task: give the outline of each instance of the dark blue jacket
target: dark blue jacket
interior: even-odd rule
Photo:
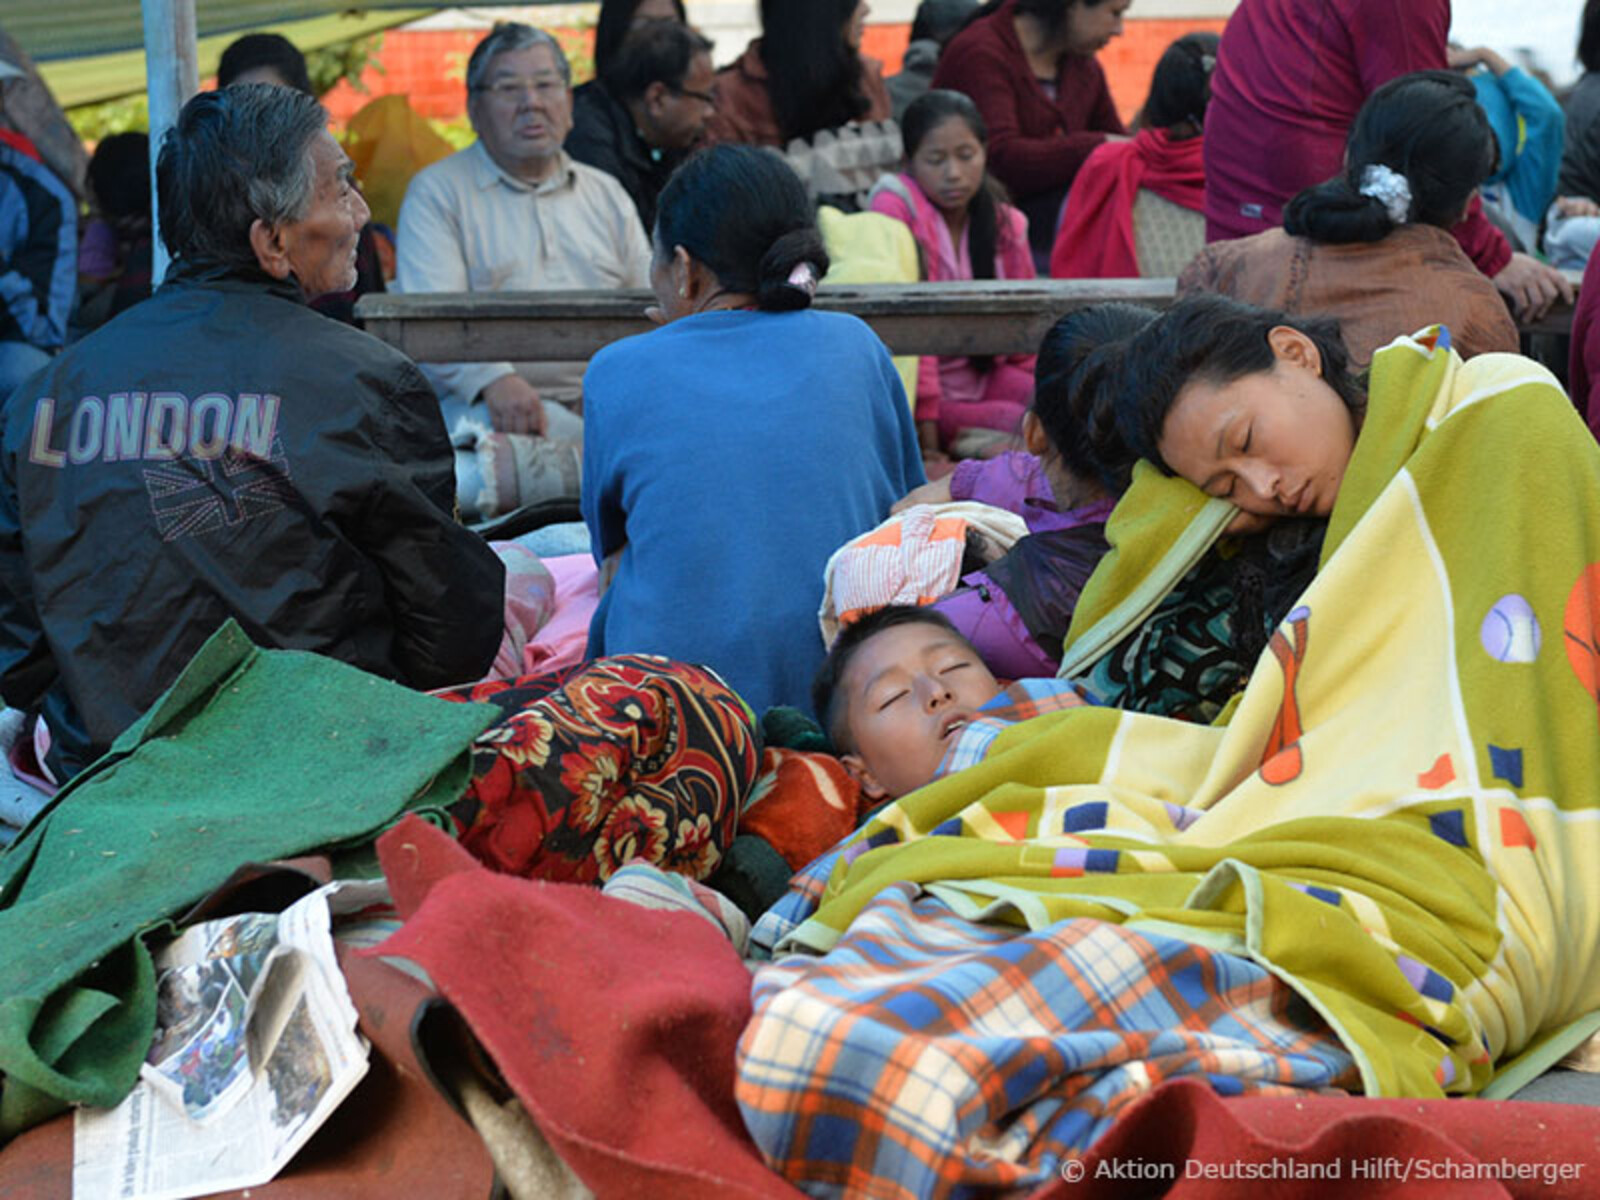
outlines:
[[[77,244],[76,205],[71,193],[48,168],[0,140],[0,342],[25,342],[46,350],[55,350],[65,343],[68,318],[75,294]]]

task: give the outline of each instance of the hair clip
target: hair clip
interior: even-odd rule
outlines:
[[[1358,193],[1379,201],[1394,224],[1403,225],[1408,224],[1412,199],[1412,191],[1407,177],[1384,164],[1368,164],[1363,170]]]
[[[808,261],[802,261],[793,268],[786,281],[788,285],[806,292],[808,296],[815,296],[818,284],[818,280],[815,265]]]

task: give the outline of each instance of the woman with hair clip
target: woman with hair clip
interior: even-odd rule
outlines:
[[[892,105],[883,79],[881,63],[860,53],[865,21],[870,9],[866,0],[761,0],[762,37],[752,40],[741,58],[718,73],[715,88],[718,106],[707,127],[711,140],[784,148],[792,139],[811,139],[816,133],[856,122],[883,121],[892,117]]]
[[[932,85],[972,96],[991,133],[991,168],[1028,218],[1035,264],[1041,271],[1047,265],[1064,197],[1084,161],[1104,140],[1126,134],[1096,54],[1122,32],[1122,19],[1132,0],[990,0],[946,47]]]
[[[827,560],[838,546],[884,519],[895,500],[925,480],[910,409],[886,349],[869,328],[853,316],[813,311],[812,298],[829,264],[804,187],[782,159],[767,149],[719,145],[696,155],[676,172],[659,199],[651,278],[660,329],[608,346],[592,360],[585,378],[584,516],[607,586],[591,624],[588,655],[647,652],[710,665],[758,712],[779,703],[808,708],[810,681],[824,654],[816,624]]]
[[[986,169],[987,129],[972,100],[957,92],[934,89],[909,105],[902,126],[906,171],[882,178],[872,190],[868,207],[907,225],[916,239],[928,282],[1034,278],[1025,217],[1009,203]],[[916,416],[925,453],[948,449],[960,457],[971,457],[1015,434],[1034,387],[1034,357],[1028,354],[978,358],[924,355],[918,365]]]
[[[1449,231],[1460,221],[1478,185],[1494,171],[1498,147],[1470,80],[1452,71],[1425,71],[1402,76],[1383,85],[1363,104],[1348,137],[1345,169],[1337,178],[1299,193],[1285,209],[1284,228],[1208,246],[1178,279],[1178,295],[1213,292],[1292,313],[1321,313],[1339,319],[1345,344],[1357,366],[1364,366],[1380,346],[1433,322],[1449,326],[1453,346],[1463,358],[1490,351],[1518,351],[1518,331],[1493,283],[1476,268]]]
[[[1202,158],[1204,116],[1220,38],[1216,33],[1196,32],[1175,40],[1159,59],[1133,141],[1104,144],[1093,152],[1080,171],[1064,208],[1051,257],[1050,273],[1053,278],[1118,278],[1174,275],[1204,245],[1204,172]]]

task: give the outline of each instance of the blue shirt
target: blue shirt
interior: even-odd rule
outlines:
[[[1469,76],[1500,148],[1499,168],[1486,182],[1486,187],[1498,185],[1508,193],[1513,209],[1536,226],[1556,195],[1565,129],[1565,116],[1560,105],[1541,83],[1515,66],[1498,78],[1487,68],[1471,72]]]
[[[903,387],[884,346],[866,325],[852,316],[808,310],[786,313],[723,311],[699,314],[609,346],[593,359],[585,378],[583,511],[597,562],[624,546],[618,569],[590,624],[588,654],[653,653],[711,666],[759,713],[780,703],[810,711],[809,686],[824,653],[818,622],[827,560],[841,544],[879,523],[896,500],[924,481],[918,442]]]

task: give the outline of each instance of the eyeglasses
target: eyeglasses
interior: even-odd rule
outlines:
[[[669,88],[674,94],[699,101],[709,108],[715,110],[717,106],[716,98],[713,94],[680,87]]]
[[[476,91],[487,94],[499,101],[510,103],[519,101],[531,91],[536,99],[550,100],[567,90],[567,84],[559,78],[527,79],[516,79],[506,78],[478,87]]]

